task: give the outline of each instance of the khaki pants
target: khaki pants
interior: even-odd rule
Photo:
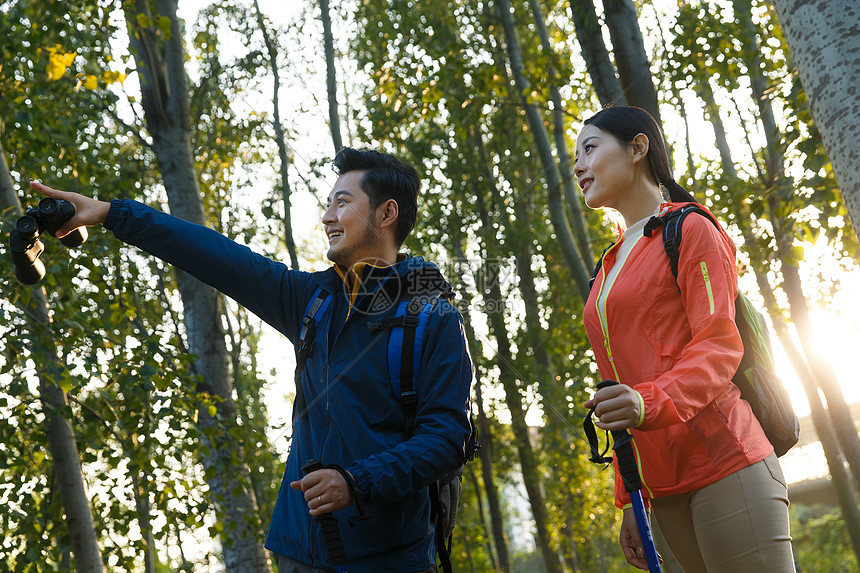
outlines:
[[[651,500],[653,512],[673,554],[686,573],[791,573],[795,572],[789,527],[787,487],[776,454],[771,454],[768,458],[738,471],[712,484],[691,492]]]

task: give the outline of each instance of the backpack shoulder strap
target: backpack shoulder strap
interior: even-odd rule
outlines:
[[[667,213],[661,216],[653,216],[646,224],[644,231],[645,236],[650,237],[656,229],[662,227],[662,237],[665,251],[668,257],[673,276],[677,282],[681,240],[682,238],[681,228],[683,221],[689,213],[697,213],[703,216],[718,228],[718,222],[707,211],[697,204],[690,204],[678,209]]]
[[[388,361],[389,375],[395,396],[400,398],[404,417],[404,433],[411,436],[417,409],[418,397],[416,386],[419,374],[424,338],[429,317],[439,297],[435,296],[432,300],[420,299],[400,301],[391,326],[388,350]]]
[[[590,292],[602,266],[603,259],[610,248],[616,244],[613,242],[606,247],[596,263],[589,280],[588,287],[589,292]]]
[[[324,315],[330,304],[331,300],[328,292],[317,286],[307,305],[302,319],[299,338],[296,347],[295,390],[296,394],[293,406],[293,421],[298,417],[304,417],[307,409],[301,380],[308,358],[312,356],[316,334],[316,329],[321,317]]]

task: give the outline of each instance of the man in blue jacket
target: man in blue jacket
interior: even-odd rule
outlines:
[[[294,270],[262,256],[208,228],[186,222],[133,201],[115,200],[109,203],[33,183],[43,194],[73,202],[77,214],[57,232],[59,237],[77,227],[102,224],[119,238],[179,267],[244,305],[297,344],[308,303],[319,288],[329,294],[330,302],[315,330],[313,353],[308,357],[297,391],[304,399],[297,409],[286,467],[265,546],[279,555],[280,573],[305,573],[332,570],[320,528],[313,516],[331,513],[338,518],[349,573],[410,573],[435,571],[434,529],[430,522],[429,485],[463,464],[470,427],[468,408],[472,369],[459,313],[442,297],[434,304],[421,340],[417,340],[415,389],[418,397],[412,428],[407,428],[403,408],[388,371],[388,330],[376,327],[393,315],[400,300],[451,289],[434,264],[398,252],[415,223],[420,180],[414,168],[389,155],[373,151],[344,148],[333,160],[338,179],[329,195],[322,223],[329,242],[328,258],[335,264],[326,271],[311,273]],[[347,470],[323,469],[302,475],[301,466],[312,459]],[[364,507],[365,519],[347,527],[348,518],[357,516],[356,500]]]

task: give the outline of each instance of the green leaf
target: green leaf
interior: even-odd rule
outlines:
[[[159,22],[158,26],[165,40],[168,41],[171,39],[172,30],[171,29],[171,21],[169,17],[161,15],[163,16],[159,16],[158,21]]]
[[[792,264],[796,264],[803,260],[804,256],[804,247],[799,245],[794,245],[790,250],[790,261]]]

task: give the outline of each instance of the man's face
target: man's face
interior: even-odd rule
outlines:
[[[365,171],[349,171],[338,179],[328,197],[326,210],[322,219],[329,242],[328,258],[333,262],[349,269],[356,263],[362,261],[374,262],[381,256],[380,245],[385,244],[376,220],[376,213],[370,209],[370,198],[360,187]]]

